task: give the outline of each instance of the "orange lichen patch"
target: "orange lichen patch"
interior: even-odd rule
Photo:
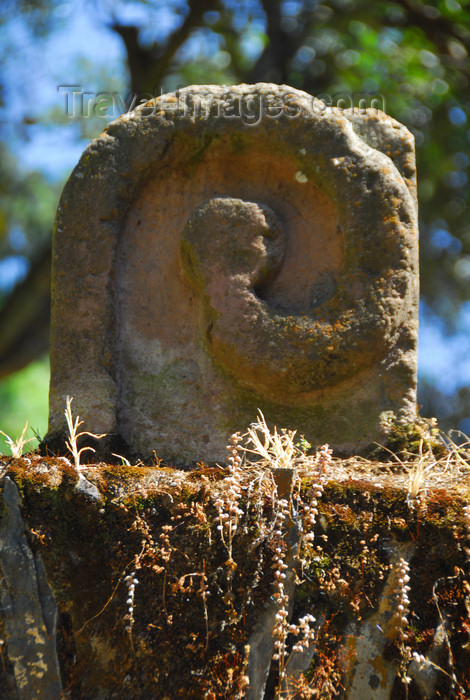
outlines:
[[[385,686],[387,674],[387,669],[386,669],[383,657],[379,656],[374,657],[376,658],[371,658],[370,660],[371,676],[373,671],[380,680],[378,680],[379,685]]]

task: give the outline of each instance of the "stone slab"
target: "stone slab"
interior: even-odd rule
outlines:
[[[418,238],[414,141],[407,129],[378,110],[338,110],[287,86],[261,84],[233,86],[193,86],[160,98],[114,121],[88,146],[65,187],[58,209],[54,237],[49,444],[65,435],[65,398],[73,395],[75,411],[85,420],[85,429],[108,434],[103,450],[117,445],[128,454],[148,458],[154,453],[175,464],[224,461],[227,436],[253,422],[260,407],[269,423],[300,431],[313,445],[327,442],[343,454],[363,450],[374,441],[383,442],[394,420],[412,422],[416,414],[416,362],[418,303]]]

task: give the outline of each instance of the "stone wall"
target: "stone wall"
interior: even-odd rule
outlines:
[[[2,583],[0,688],[8,689],[7,698],[58,698],[61,692],[72,699],[139,698],[308,698],[380,699],[466,697],[470,691],[470,621],[469,572],[470,516],[468,502],[469,473],[452,458],[453,479],[442,466],[413,493],[406,473],[390,476],[390,465],[333,460],[326,449],[292,469],[233,464],[232,468],[201,467],[189,472],[161,467],[116,467],[100,464],[77,471],[65,461],[32,455],[22,460],[2,460],[3,484],[0,560]],[[447,485],[432,488],[431,480]],[[21,494],[21,522],[17,493]]]

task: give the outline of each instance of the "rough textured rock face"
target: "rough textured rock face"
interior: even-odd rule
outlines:
[[[262,84],[251,86],[196,86],[161,98],[109,125],[103,134],[88,146],[65,188],[57,215],[54,248],[49,442],[65,433],[65,395],[73,395],[75,408],[86,420],[88,430],[108,434],[108,444],[121,440],[132,454],[148,457],[153,452],[174,464],[223,460],[228,435],[251,422],[259,407],[271,423],[298,430],[313,444],[327,442],[344,453],[360,450],[375,441],[383,442],[393,420],[412,421],[415,415],[418,280],[415,166],[412,136],[404,127],[380,112],[332,110],[308,95],[285,86]]]
[[[73,700],[173,700],[180,698],[224,700],[424,700],[470,698],[470,469],[469,450],[443,458],[438,467],[431,452],[402,467],[398,462],[364,464],[364,460],[331,460],[325,451],[299,463],[298,454],[287,469],[248,465],[187,470],[151,467],[118,467],[102,463],[76,471],[64,458],[44,458],[31,454],[25,459],[0,458],[0,564],[2,603],[0,607],[0,698],[7,700],[69,698]],[[426,479],[412,489],[410,471]]]

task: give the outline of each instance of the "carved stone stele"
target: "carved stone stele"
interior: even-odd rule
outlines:
[[[343,453],[359,451],[375,441],[383,442],[393,420],[413,421],[415,414],[418,277],[417,211],[413,138],[406,128],[379,111],[331,109],[305,93],[283,86],[261,84],[234,86],[194,86],[160,98],[114,121],[88,146],[65,187],[58,210],[54,239],[49,443],[65,434],[65,395],[74,396],[74,407],[92,432],[107,433],[109,449],[120,440],[134,456],[158,456],[177,464],[225,460],[227,436],[253,422],[260,407],[269,423],[299,431],[313,444],[327,442]]]

